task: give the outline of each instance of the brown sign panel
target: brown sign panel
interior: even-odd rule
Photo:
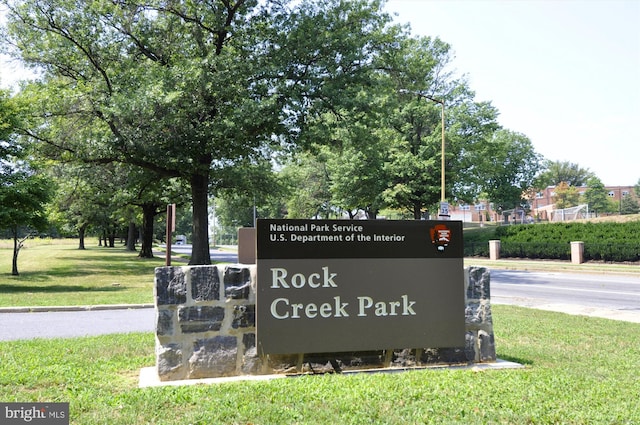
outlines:
[[[257,233],[257,341],[260,352],[266,354],[337,352],[400,348],[460,347],[464,345],[464,305],[462,223],[454,221],[381,221],[375,220],[355,221],[333,220],[258,220]]]

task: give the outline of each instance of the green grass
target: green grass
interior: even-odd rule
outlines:
[[[640,361],[640,325],[631,323],[498,305],[493,308],[498,357],[524,363],[525,369],[483,371],[463,370],[425,370],[394,374],[312,376],[272,381],[137,389],[137,377],[140,367],[154,365],[154,338],[152,334],[129,334],[76,339],[17,341],[0,343],[0,400],[27,402],[61,401],[70,403],[71,424],[78,424],[360,424],[640,424],[640,381],[637,374]]]
[[[87,250],[78,250],[78,240],[28,240],[20,252],[18,259],[19,276],[11,276],[11,265],[13,250],[11,241],[3,240],[0,244],[0,307],[15,306],[87,305],[128,303],[153,303],[153,290],[154,268],[164,265],[164,258],[139,259],[136,252],[129,252],[122,248],[108,248],[96,246],[98,241],[91,240],[87,241]]]
[[[140,368],[155,365],[153,334],[127,334],[86,338],[0,342],[0,400],[7,402],[70,402],[71,424],[324,424],[328,423],[449,424],[640,424],[640,380],[637,375],[640,362],[640,324],[630,323],[499,305],[493,305],[493,313],[498,357],[523,363],[525,369],[476,372],[469,370],[425,370],[396,374],[311,376],[265,382],[243,382],[220,385],[138,389],[137,381]],[[84,251],[77,250],[76,241],[30,242],[20,254],[20,277],[10,276],[11,246],[0,241],[0,306],[96,304],[152,302],[153,268],[163,264],[163,259],[139,260],[135,253],[93,246]]]

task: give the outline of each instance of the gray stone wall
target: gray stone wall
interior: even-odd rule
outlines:
[[[466,343],[464,347],[384,350],[370,352],[305,354],[259,357],[255,345],[255,315],[256,269],[254,265],[229,265],[225,266],[178,266],[157,268],[155,272],[156,336],[156,364],[159,377],[161,381],[244,375],[341,371],[353,369],[420,366],[426,364],[491,362],[496,360],[490,300],[490,277],[487,269],[476,267],[465,268]]]

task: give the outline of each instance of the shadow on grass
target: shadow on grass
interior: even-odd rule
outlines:
[[[530,366],[534,364],[534,361],[529,359],[525,359],[513,356],[505,355],[498,354],[497,357],[502,360],[518,363],[524,365],[528,365]]]
[[[89,287],[74,285],[67,286],[61,285],[42,286],[1,284],[0,287],[0,293],[6,294],[17,293],[53,293],[76,292],[114,292],[121,291],[128,288],[119,286],[99,287]]]

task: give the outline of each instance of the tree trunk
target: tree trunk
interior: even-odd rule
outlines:
[[[193,212],[193,239],[191,259],[189,265],[207,265],[211,264],[208,235],[208,191],[209,179],[208,174],[193,174],[191,177],[191,184]]]
[[[413,209],[414,220],[421,220],[422,216],[421,209],[421,204],[418,202],[414,202]]]
[[[132,220],[129,224],[127,237],[126,244],[126,250],[129,251],[136,251],[136,228],[135,224]]]
[[[143,219],[141,231],[142,232],[141,239],[141,249],[138,257],[143,258],[154,258],[152,249],[154,232],[154,222],[158,206],[155,204],[145,204],[142,206],[143,214]]]
[[[12,275],[14,276],[18,276],[19,274],[17,265],[18,255],[20,249],[20,245],[21,245],[18,241],[18,237],[17,228],[12,229],[12,230],[14,242],[13,257],[12,264]]]
[[[85,250],[85,234],[87,226],[85,223],[78,228],[79,240],[79,250]]]

